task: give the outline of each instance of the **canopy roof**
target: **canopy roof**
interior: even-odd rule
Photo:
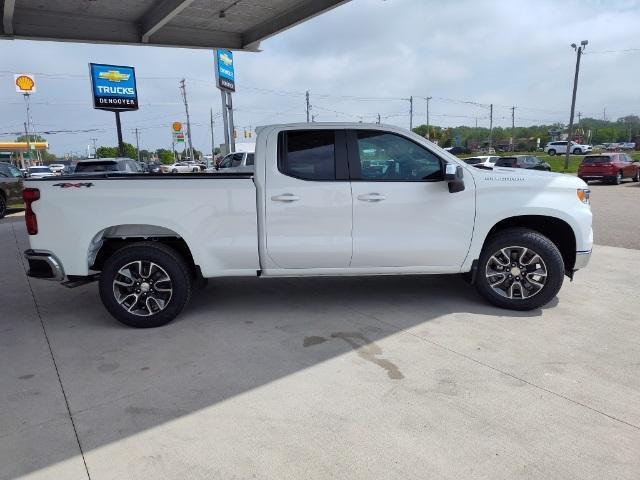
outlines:
[[[346,2],[350,0],[101,0],[0,0],[0,38],[11,38],[99,43],[134,44],[215,49],[220,48],[239,50],[257,50],[262,40]]]

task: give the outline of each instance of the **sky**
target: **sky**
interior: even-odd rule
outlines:
[[[414,126],[426,122],[426,97],[430,97],[430,124],[445,126],[470,125],[489,126],[489,104],[494,104],[494,125],[511,125],[511,106],[515,106],[516,126],[568,122],[576,54],[569,44],[589,40],[581,65],[576,111],[587,117],[614,119],[628,114],[640,114],[640,0],[371,0],[354,0],[262,42],[260,52],[235,52],[236,86],[234,113],[239,141],[244,141],[244,132],[264,124],[305,121],[305,93],[308,89],[315,121],[376,121],[379,113],[383,122],[409,128],[409,97],[414,95]],[[37,92],[32,95],[31,108],[34,131],[71,130],[76,133],[46,135],[51,151],[60,155],[85,152],[93,137],[99,145],[116,146],[114,113],[92,109],[88,62],[135,66],[141,109],[121,114],[124,140],[135,145],[134,128],[140,129],[140,149],[171,148],[171,122],[186,120],[177,82],[185,77],[195,149],[211,150],[210,109],[215,117],[215,143],[222,143],[220,94],[215,86],[213,51],[151,47],[0,40],[0,140],[13,140],[25,121],[24,101],[13,85],[13,73],[31,73],[36,76]]]

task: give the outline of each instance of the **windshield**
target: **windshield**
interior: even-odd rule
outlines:
[[[32,173],[51,173],[51,169],[48,167],[29,167],[29,172]]]
[[[103,162],[96,162],[78,163],[75,170],[75,173],[86,172],[100,172],[119,171],[117,163],[112,161],[107,161]]]

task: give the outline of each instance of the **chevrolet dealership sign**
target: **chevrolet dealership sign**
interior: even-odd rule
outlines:
[[[135,68],[127,66],[119,66],[90,63],[90,70],[94,108],[99,109],[113,111],[129,111],[138,109],[138,103],[135,73]]]

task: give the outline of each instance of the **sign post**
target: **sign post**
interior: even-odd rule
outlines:
[[[216,50],[215,54],[216,58],[216,83],[221,92],[222,110],[225,144],[230,152],[235,151],[235,141],[233,133],[234,129],[233,114],[232,92],[235,92],[235,75],[233,53],[228,50]]]
[[[118,148],[119,156],[124,157],[124,146],[122,136],[122,131],[120,117],[120,112],[138,110],[138,99],[135,72],[134,67],[89,63],[92,88],[92,92],[94,108],[107,111],[115,112],[118,143]]]

